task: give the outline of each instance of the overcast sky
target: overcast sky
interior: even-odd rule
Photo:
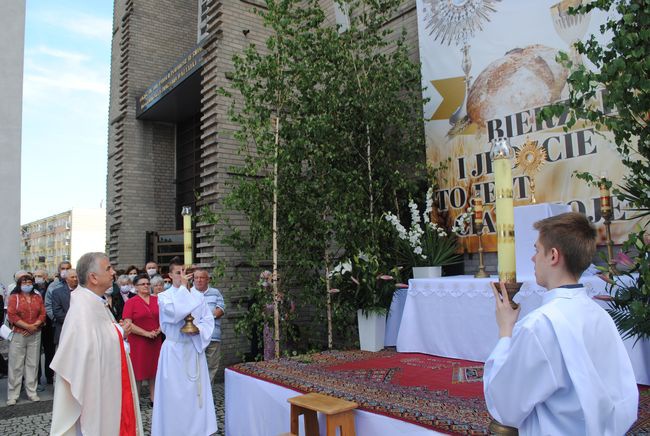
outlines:
[[[26,223],[77,207],[98,207],[105,202],[108,110],[112,13],[112,0],[27,0],[23,94],[22,162],[21,183],[21,224]]]

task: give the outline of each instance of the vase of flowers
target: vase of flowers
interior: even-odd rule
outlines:
[[[386,317],[396,286],[395,274],[386,274],[378,256],[364,252],[360,252],[336,265],[330,274],[330,278],[334,287],[330,291],[338,294],[347,299],[357,308],[358,321],[361,350],[378,351],[384,347]]]
[[[420,213],[418,206],[413,200],[409,201],[411,220],[408,230],[400,221],[398,217],[389,212],[385,214],[385,218],[391,225],[397,236],[396,247],[398,261],[401,266],[413,269],[414,278],[440,277],[441,273],[440,267],[459,262],[462,258],[458,252],[458,235],[466,232],[472,217],[471,209],[459,216],[450,230],[447,230],[437,222],[432,222],[430,217],[433,209],[433,188],[428,188],[426,195],[426,203],[424,212]]]

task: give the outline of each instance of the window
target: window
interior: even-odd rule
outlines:
[[[198,0],[198,27],[197,42],[201,41],[208,36],[207,26],[208,20],[208,0]]]

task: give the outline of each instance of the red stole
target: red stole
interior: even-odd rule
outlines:
[[[121,364],[122,399],[121,403],[120,426],[120,436],[129,435],[135,436],[137,427],[136,423],[135,410],[132,392],[126,353],[122,336],[116,326],[120,346]]]

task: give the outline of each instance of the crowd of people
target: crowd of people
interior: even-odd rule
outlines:
[[[9,351],[7,405],[16,404],[23,383],[29,400],[38,401],[38,366],[48,321],[56,351],[49,367],[54,371],[55,388],[51,435],[143,435],[139,397],[142,382],[147,381],[153,408],[151,435],[212,435],[218,430],[211,386],[219,364],[220,320],[226,310],[221,292],[209,286],[209,272],[200,268],[187,269],[177,257],[171,261],[167,275],[161,275],[157,264],[149,262],[142,271],[133,266],[118,275],[104,253],[87,253],[78,260],[75,271],[67,261],[60,264],[58,283],[48,285],[45,271],[20,271],[4,299],[5,317],[13,332]],[[512,305],[505,285],[492,283],[499,340],[484,366],[483,383],[486,406],[498,426],[510,426],[524,434],[556,434],[623,435],[637,419],[639,396],[634,373],[623,342],[610,316],[590,298],[579,279],[596,253],[596,230],[584,215],[571,212],[537,221],[533,227],[539,232],[533,258],[536,283],[547,289],[542,305],[519,320],[520,307]],[[53,374],[45,372],[49,381]]]
[[[3,322],[11,329],[8,362],[0,361],[0,372],[8,377],[7,406],[16,405],[23,385],[29,401],[39,401],[38,392],[44,390],[44,383],[55,383],[55,395],[52,434],[66,434],[70,431],[86,434],[109,434],[116,423],[106,423],[104,416],[97,416],[96,393],[84,395],[86,378],[96,375],[121,378],[122,392],[108,392],[106,398],[120,397],[122,406],[118,420],[120,434],[140,434],[139,401],[147,398],[153,408],[152,435],[176,434],[195,428],[205,435],[217,432],[211,385],[219,368],[219,346],[221,339],[221,318],[225,312],[224,298],[218,289],[210,287],[209,271],[202,268],[185,268],[177,257],[170,262],[169,273],[162,273],[156,262],[149,261],[141,269],[133,265],[115,272],[104,253],[89,253],[77,261],[77,270],[67,261],[61,262],[52,281],[44,270],[15,272],[15,283],[8,287],[1,286],[0,293]],[[100,356],[114,355],[115,359],[111,364],[88,357],[85,364],[74,362],[73,355]],[[193,315],[198,334],[193,335],[180,332],[188,313]],[[134,381],[131,388],[132,402],[125,401],[129,380]],[[148,392],[141,391],[144,383],[148,385]],[[188,398],[180,405],[177,398]],[[88,325],[96,325],[95,333]],[[187,410],[179,415],[179,407]],[[46,370],[43,378],[41,365]],[[103,334],[106,341],[98,340]],[[94,311],[97,316],[89,318]],[[120,338],[118,347],[115,338]]]

